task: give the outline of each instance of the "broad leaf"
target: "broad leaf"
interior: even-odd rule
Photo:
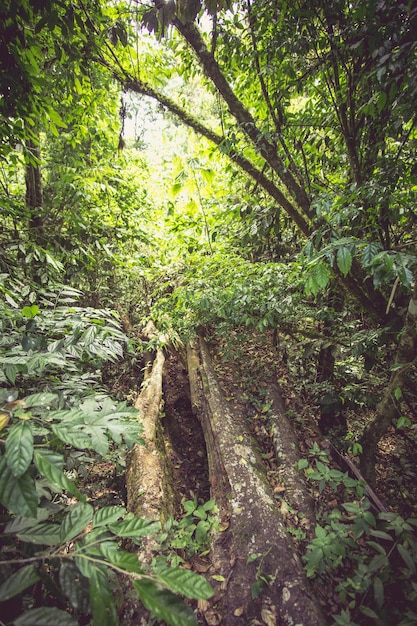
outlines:
[[[88,579],[83,576],[73,561],[64,561],[60,567],[59,578],[60,586],[74,609],[79,610],[83,613],[87,613],[89,609],[89,586]]]
[[[338,248],[336,257],[337,265],[343,276],[346,276],[349,272],[351,268],[352,264],[352,256],[350,251],[346,246]]]
[[[138,574],[143,573],[143,569],[138,558],[135,554],[120,549],[115,542],[107,541],[109,542],[103,542],[100,546],[100,550],[101,552],[108,562],[126,571],[138,573]]]
[[[59,398],[58,394],[52,393],[48,393],[38,393],[27,396],[24,399],[24,403],[26,407],[48,407],[53,404],[57,402]]]
[[[94,449],[95,447],[91,437],[79,427],[72,427],[65,423],[62,424],[52,424],[52,432],[62,441],[73,447],[81,450],[90,449]]]
[[[324,289],[327,285],[329,281],[330,277],[330,272],[328,268],[325,264],[321,263],[317,263],[313,270],[314,278],[316,282],[320,289]]]
[[[197,620],[196,616],[190,607],[185,604],[181,599],[168,590],[163,590],[157,587],[155,583],[149,580],[141,580],[139,581],[134,581],[133,584],[142,603],[152,614],[156,618],[165,622],[171,626],[197,626]]]
[[[75,556],[75,562],[82,575],[88,579],[90,579],[94,572],[97,567],[90,559],[79,556]]]
[[[5,456],[9,467],[16,478],[18,478],[24,474],[30,465],[33,455],[33,436],[31,426],[25,421],[20,421],[13,425],[9,432],[6,442],[6,449]]]
[[[160,523],[156,521],[132,516],[128,516],[126,519],[109,525],[110,530],[119,537],[137,538],[155,533],[160,529]]]
[[[412,556],[411,551],[407,550],[402,544],[398,544],[397,547],[398,551],[402,558],[404,562],[412,574],[415,575],[416,571],[416,564]]]
[[[60,527],[58,524],[46,523],[35,525],[32,528],[28,528],[24,531],[15,533],[20,540],[30,543],[52,546],[61,543],[61,538]]]
[[[98,568],[94,568],[89,580],[90,588],[90,601],[93,617],[93,626],[118,626],[118,621],[112,592],[105,572]]]
[[[34,564],[30,564],[23,567],[9,577],[0,587],[0,602],[3,602],[19,594],[34,584],[40,579]]]
[[[79,626],[78,622],[68,613],[57,608],[49,607],[42,607],[40,608],[32,609],[22,614],[13,622],[14,626]]]
[[[172,591],[193,599],[208,599],[212,596],[214,592],[212,588],[205,578],[192,571],[183,569],[178,567],[172,567],[157,572],[158,578]]]
[[[37,507],[39,500],[34,481],[27,471],[23,476],[16,478],[8,466],[3,456],[0,461],[0,502],[12,513],[26,517],[35,517],[37,512]]]
[[[117,506],[107,506],[98,510],[94,513],[93,520],[93,527],[98,527],[106,525],[115,522],[126,514],[126,510],[125,507]]]
[[[84,503],[80,503],[71,507],[68,514],[64,518],[61,527],[61,540],[65,543],[71,540],[84,530],[86,526],[90,523],[93,516],[94,510],[90,504]]]
[[[50,460],[46,451],[38,449],[34,453],[34,458],[37,469],[47,480],[52,489],[59,492],[62,488],[82,501],[85,497],[80,493],[72,481],[67,478],[64,473],[57,468]]]
[[[370,243],[363,248],[362,255],[362,262],[365,267],[370,265],[374,258],[380,251],[380,246],[377,245],[373,243]]]

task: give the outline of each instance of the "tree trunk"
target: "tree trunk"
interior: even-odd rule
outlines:
[[[268,416],[272,440],[275,452],[279,465],[279,476],[285,490],[282,500],[293,510],[300,521],[301,526],[308,536],[314,536],[314,530],[316,521],[314,501],[307,489],[303,477],[298,469],[298,462],[301,456],[299,452],[294,431],[290,422],[286,415],[286,410],[277,384],[268,384],[268,393],[272,403]]]
[[[400,336],[396,357],[388,386],[381,400],[377,406],[375,418],[365,428],[360,441],[363,451],[361,455],[361,469],[364,476],[371,486],[375,486],[376,478],[375,470],[377,447],[379,442],[386,432],[392,421],[399,414],[399,402],[401,398],[402,389],[407,379],[410,368],[415,364],[417,357],[417,272],[414,277],[414,286],[407,313],[403,330]]]
[[[31,236],[36,243],[41,245],[44,239],[42,210],[43,208],[43,199],[42,184],[40,164],[40,151],[39,144],[31,140],[27,140],[26,145],[27,149],[31,156],[26,165],[25,177],[26,193],[26,207],[28,211],[29,219],[29,227]]]
[[[126,480],[128,510],[139,516],[156,519],[164,518],[173,513],[174,500],[173,491],[170,481],[172,474],[165,448],[159,421],[162,401],[162,377],[165,358],[162,350],[158,349],[151,371],[143,385],[142,390],[135,404],[141,416],[140,421],[143,429],[141,433],[144,441],[144,445],[140,444],[135,445],[128,458]]]
[[[259,623],[268,624],[316,626],[325,625],[326,621],[316,599],[311,592],[302,566],[286,528],[284,518],[278,506],[266,477],[264,467],[255,450],[254,442],[240,416],[236,415],[226,401],[218,385],[205,342],[200,338],[200,359],[196,351],[188,350],[188,363],[190,379],[192,383],[193,406],[200,418],[206,441],[212,494],[219,508],[224,530],[215,536],[212,547],[212,561],[217,571],[225,578],[217,592],[215,608],[218,617],[225,626],[246,625],[255,619]]]

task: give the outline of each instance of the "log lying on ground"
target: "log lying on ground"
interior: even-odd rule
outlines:
[[[279,475],[285,489],[283,499],[298,515],[302,526],[309,536],[314,533],[315,523],[315,508],[313,499],[307,489],[303,478],[298,469],[298,463],[300,456],[294,431],[291,424],[286,415],[285,409],[278,386],[274,384],[270,384],[267,389],[272,402],[268,418],[276,457],[279,464]]]
[[[162,380],[165,358],[162,350],[158,349],[151,368],[143,384],[142,390],[134,406],[140,412],[144,445],[136,444],[128,457],[126,479],[128,510],[139,516],[156,519],[167,516],[173,512],[174,502],[173,491],[168,479],[172,473],[167,465],[168,459],[164,449],[164,443],[159,422],[162,402]]]
[[[218,385],[207,347],[200,338],[200,363],[196,350],[188,349],[188,361],[193,405],[200,418],[206,439],[212,490],[212,495],[216,500],[223,522],[228,521],[229,527],[214,538],[212,550],[212,563],[225,580],[217,596],[214,608],[221,623],[226,626],[257,624],[292,626],[299,623],[305,626],[324,626],[326,622],[318,602],[311,592],[303,569],[265,476],[263,464],[256,456],[254,442],[241,418],[233,414]],[[200,384],[195,368],[199,361]],[[255,590],[260,590],[259,596],[253,600]]]

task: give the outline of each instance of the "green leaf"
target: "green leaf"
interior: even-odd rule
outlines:
[[[19,594],[23,591],[37,582],[40,578],[34,565],[30,564],[20,568],[20,569],[9,577],[0,587],[0,602],[3,602]]]
[[[24,397],[24,403],[26,407],[48,407],[56,402],[59,398],[58,394],[52,393],[37,393]]]
[[[376,255],[380,252],[380,247],[375,244],[372,243],[367,245],[363,248],[362,255],[362,262],[365,267],[370,265]]]
[[[108,562],[120,568],[130,572],[143,573],[143,569],[137,555],[120,549],[114,541],[108,541],[100,544],[100,550],[101,552]]]
[[[300,470],[300,471],[307,468],[309,464],[308,465],[308,460],[304,458],[300,459],[299,458],[298,465],[298,470]]]
[[[317,295],[318,292],[326,287],[330,278],[330,272],[327,266],[323,263],[319,262],[314,265],[307,279],[305,288],[307,293],[313,293],[313,295]]]
[[[66,423],[60,424],[52,424],[52,432],[62,441],[67,444],[80,450],[91,449],[95,449],[94,443],[91,436],[75,425],[72,427]]]
[[[414,574],[416,573],[416,565],[414,560],[411,554],[402,544],[398,544],[397,547],[398,551],[404,562],[410,571]]]
[[[61,539],[60,527],[58,524],[46,523],[34,525],[31,529],[30,527],[23,531],[15,533],[20,540],[30,543],[52,546],[60,543]]]
[[[251,586],[251,596],[254,601],[261,593],[265,586],[265,585],[264,581],[260,580],[256,580]]]
[[[33,456],[33,446],[34,440],[30,424],[25,421],[19,420],[19,422],[13,425],[9,432],[6,442],[6,449],[5,456],[7,463],[13,474],[17,478],[23,475],[29,467]]]
[[[70,508],[69,513],[64,518],[61,527],[61,541],[65,543],[71,540],[84,530],[86,526],[90,523],[94,513],[94,509],[90,504],[84,503],[78,503]]]
[[[63,489],[70,493],[80,500],[84,500],[84,496],[79,492],[74,483],[67,478],[64,473],[55,466],[50,460],[48,454],[48,450],[39,449],[34,451],[34,460],[38,470],[47,480],[51,488],[58,492]]]
[[[172,567],[157,572],[158,577],[171,591],[193,599],[208,599],[212,596],[214,592],[212,588],[205,578],[190,570],[186,570],[178,567]]]
[[[157,521],[147,519],[143,519],[129,514],[125,519],[116,523],[109,524],[109,528],[113,533],[119,537],[123,537],[136,538],[152,534],[156,532],[160,529],[160,523]]]
[[[51,607],[42,607],[40,608],[32,609],[24,613],[13,621],[14,626],[57,626],[58,623],[61,626],[79,626],[77,621],[65,611]]]
[[[378,97],[377,104],[377,108],[379,112],[382,112],[386,104],[387,100],[387,95],[385,92],[381,92]]]
[[[27,306],[23,307],[21,312],[23,317],[30,318],[34,318],[39,312],[39,307],[36,305],[32,305],[31,307]]]
[[[75,556],[75,562],[82,575],[88,579],[90,579],[96,569],[96,565],[92,561],[87,558],[83,556]]]
[[[403,396],[402,391],[400,387],[397,387],[394,391],[394,395],[396,400],[398,401],[401,400],[402,396]]]
[[[59,582],[62,589],[74,609],[79,610],[83,613],[89,612],[89,583],[87,578],[83,576],[73,561],[64,561],[61,565],[59,573]]]
[[[381,610],[384,602],[384,586],[382,581],[379,577],[375,577],[373,585],[374,593],[375,600],[379,611]]]
[[[342,274],[345,276],[349,273],[352,265],[352,256],[350,250],[346,247],[340,247],[337,251],[336,262],[337,260],[337,265]]]
[[[93,626],[118,626],[118,620],[116,614],[116,610],[112,593],[110,589],[108,579],[106,573],[95,566],[92,571],[89,581],[90,598],[90,602],[93,615]]]
[[[106,525],[115,522],[126,514],[126,510],[125,507],[117,506],[107,506],[98,510],[94,513],[93,520],[93,527],[98,527]]]
[[[197,626],[197,620],[196,616],[190,607],[185,604],[182,600],[169,591],[160,589],[151,580],[142,580],[140,581],[134,581],[133,584],[142,603],[151,613],[156,619],[164,621],[171,626]]]
[[[3,456],[0,460],[0,502],[12,513],[26,517],[35,517],[37,512],[37,507],[39,500],[34,481],[28,472],[16,479],[7,465],[6,460]]]

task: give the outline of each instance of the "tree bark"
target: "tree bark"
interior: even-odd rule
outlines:
[[[307,489],[303,478],[298,468],[298,462],[301,457],[291,423],[287,417],[279,388],[276,384],[268,384],[268,392],[272,402],[268,417],[273,445],[279,465],[279,471],[280,479],[285,489],[283,499],[298,516],[302,528],[308,537],[313,537],[316,520],[314,501]]]
[[[151,372],[144,383],[142,390],[135,403],[135,407],[140,413],[144,445],[136,444],[128,456],[126,479],[128,510],[139,516],[157,519],[166,517],[173,512],[174,502],[173,490],[169,480],[172,473],[169,466],[159,421],[162,401],[162,377],[165,358],[162,350],[158,348]]]
[[[286,625],[324,626],[326,621],[316,599],[311,592],[302,566],[285,526],[284,520],[265,475],[263,464],[255,452],[254,442],[240,416],[235,415],[225,400],[216,379],[207,347],[200,338],[200,359],[195,351],[188,350],[190,378],[195,381],[193,392],[193,404],[201,420],[207,447],[212,493],[220,510],[221,521],[229,526],[214,538],[212,548],[212,563],[225,579],[217,593],[215,607],[222,624],[226,626],[246,625],[257,619],[258,623]],[[251,590],[260,585],[265,582],[258,597],[253,598]]]
[[[39,143],[36,143],[32,140],[27,140],[26,147],[31,156],[26,164],[25,177],[26,194],[25,201],[26,207],[28,211],[30,235],[37,244],[42,244],[44,239],[42,210],[43,208],[43,197],[42,182],[40,164],[40,152]]]
[[[398,416],[402,390],[408,377],[409,371],[414,365],[417,359],[417,271],[414,276],[414,284],[413,291],[406,316],[404,327],[401,333],[391,376],[385,392],[376,409],[376,414],[374,418],[365,429],[360,441],[363,451],[361,455],[361,469],[364,476],[371,486],[375,486],[376,478],[375,468],[378,443],[385,434],[393,419]]]

